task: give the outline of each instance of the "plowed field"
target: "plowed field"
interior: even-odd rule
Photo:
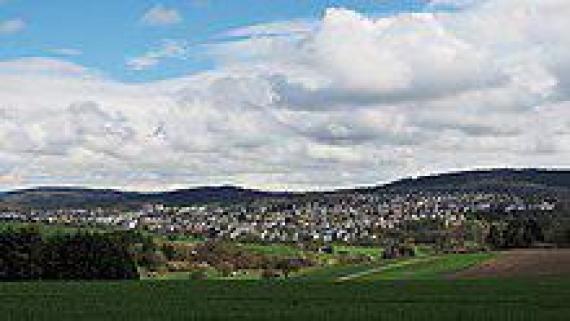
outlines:
[[[526,249],[524,250],[515,250],[504,252],[490,260],[453,275],[452,278],[480,278],[495,277],[499,278],[508,277],[531,277],[554,276],[570,276],[570,249],[554,249],[550,250],[536,249]]]

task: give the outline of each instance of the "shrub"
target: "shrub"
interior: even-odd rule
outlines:
[[[279,272],[277,270],[271,269],[264,269],[262,272],[261,277],[264,279],[270,279],[279,278],[280,276]]]
[[[206,270],[202,269],[197,270],[193,271],[192,271],[189,276],[190,279],[193,280],[203,280],[207,279],[208,276]]]

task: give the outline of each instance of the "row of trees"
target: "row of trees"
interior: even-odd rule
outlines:
[[[496,249],[519,248],[527,248],[538,242],[544,242],[545,238],[542,229],[539,225],[536,220],[530,219],[515,219],[507,221],[496,222],[491,225],[488,233],[487,242],[489,244]]]
[[[131,240],[122,236],[111,234],[79,232],[75,234],[64,234],[45,237],[35,228],[24,228],[16,230],[7,230],[0,233],[0,280],[8,281],[27,280],[99,280],[138,279],[137,267]]]
[[[570,247],[570,207],[558,207],[553,211],[530,211],[507,213],[499,211],[467,214],[468,219],[460,224],[445,224],[440,220],[425,220],[405,223],[401,229],[391,233],[400,239],[411,238],[417,243],[424,244],[433,244],[436,250],[443,252],[458,250],[467,251],[475,250],[494,249],[526,248],[536,246]]]

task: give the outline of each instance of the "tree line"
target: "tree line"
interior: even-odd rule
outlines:
[[[31,227],[16,229],[10,229],[0,232],[0,281],[45,280],[105,280],[138,279],[138,274],[136,261],[133,250],[133,240],[123,235],[108,233],[78,232],[73,234],[61,234],[50,236],[43,236],[37,228]]]

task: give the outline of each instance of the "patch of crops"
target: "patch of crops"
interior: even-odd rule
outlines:
[[[328,282],[297,282],[247,281],[229,282],[203,281],[119,282],[67,283],[63,282],[11,283],[0,284],[0,314],[5,321],[43,321],[118,320],[122,321],[189,320],[207,321],[212,320],[329,320],[392,320],[397,321],[444,320],[566,320],[570,312],[570,280],[548,279],[540,281],[504,280],[482,281],[401,281],[332,283]]]

